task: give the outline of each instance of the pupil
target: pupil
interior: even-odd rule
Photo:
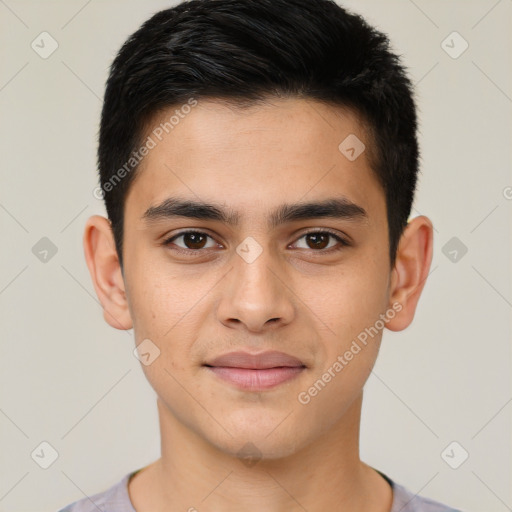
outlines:
[[[313,240],[313,244],[316,246],[311,248],[320,248],[320,249],[324,248],[328,245],[327,240],[329,235],[323,234],[308,234],[307,236],[309,237],[309,241]]]
[[[203,243],[202,243],[198,240],[202,238],[205,239],[204,235],[197,233],[189,233],[184,236],[185,243],[187,247],[196,249],[200,249],[204,245],[204,241],[203,239]],[[189,247],[190,245],[193,247]]]

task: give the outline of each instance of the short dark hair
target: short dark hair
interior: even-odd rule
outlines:
[[[240,106],[248,106],[276,97],[310,98],[335,106],[341,106],[354,110],[371,135],[370,153],[372,169],[385,193],[389,234],[389,256],[393,266],[399,240],[410,214],[417,180],[419,152],[416,135],[417,127],[416,111],[411,83],[398,55],[392,53],[387,36],[372,27],[360,16],[349,12],[331,0],[190,0],[155,14],[127,39],[112,64],[106,87],[100,125],[98,156],[100,182],[108,216],[111,222],[117,252],[122,268],[124,202],[138,167],[138,160],[133,158],[134,151],[141,146],[148,123],[157,113],[168,107],[187,103],[191,98],[223,99]]]

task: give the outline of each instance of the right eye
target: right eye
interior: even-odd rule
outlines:
[[[209,234],[200,231],[191,230],[187,231],[183,231],[170,237],[163,242],[163,245],[173,250],[177,250],[179,252],[199,252],[200,250],[214,247],[218,245]],[[214,243],[208,247],[204,244],[209,237]],[[183,245],[176,244],[175,241],[181,239]],[[173,247],[174,244],[177,247]]]

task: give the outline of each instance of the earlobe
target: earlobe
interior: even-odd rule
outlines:
[[[400,331],[409,326],[413,319],[417,305],[431,266],[433,247],[433,227],[431,222],[426,216],[420,216],[411,220],[406,227],[401,237],[394,267],[392,273],[390,291],[390,307],[394,304],[401,304],[400,313],[386,323],[386,327],[393,331]]]
[[[97,296],[102,305],[105,321],[116,329],[125,330],[133,328],[125,291],[125,284],[116,250],[110,221],[104,217],[96,215],[88,219],[84,230],[83,243],[86,262],[90,273]]]

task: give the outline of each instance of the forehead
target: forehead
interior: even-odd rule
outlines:
[[[179,196],[198,201],[228,204],[233,212],[256,212],[259,207],[318,199],[324,197],[342,196],[355,203],[379,206],[379,201],[383,202],[383,193],[370,166],[370,154],[371,142],[363,124],[354,113],[348,110],[305,99],[276,99],[267,103],[241,108],[232,104],[215,100],[201,100],[191,108],[172,107],[161,112],[148,123],[144,137],[152,147],[140,163],[136,178],[132,184],[125,203],[126,209],[136,207],[139,219],[148,208],[160,204],[169,196]]]

